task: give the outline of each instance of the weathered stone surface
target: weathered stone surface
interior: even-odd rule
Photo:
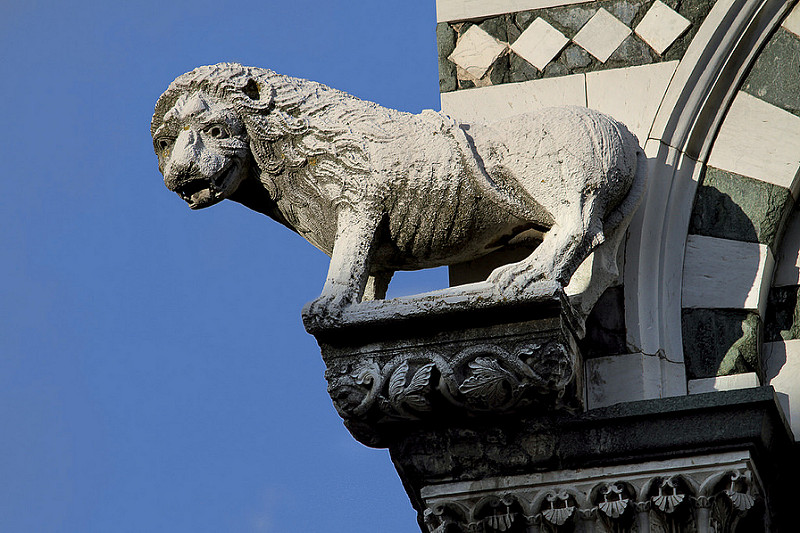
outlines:
[[[453,24],[462,36],[469,26],[476,24],[495,38],[506,43],[513,43],[538,19],[547,22],[567,38],[582,46],[573,43],[568,46],[568,51],[546,64],[536,64],[536,68],[547,78],[636,66],[680,59],[714,3],[714,0],[673,0],[665,3],[690,22],[690,28],[681,34],[677,30],[671,35],[664,35],[648,23],[647,34],[659,51],[667,50],[661,55],[651,48],[640,36],[633,34],[626,36],[624,31],[630,31],[640,23],[653,3],[652,0],[618,0],[613,2],[601,1],[567,5],[493,16],[475,21]],[[525,64],[511,56],[509,61],[507,74],[503,64],[493,75],[480,80],[468,77],[462,78],[455,84],[459,89],[536,79]],[[596,24],[595,31],[577,35],[601,9],[605,10],[604,22]],[[587,50],[602,59],[591,57],[588,62],[583,57]],[[615,31],[620,41],[610,37]]]
[[[800,166],[800,117],[740,90],[735,96],[717,133],[707,164],[712,167],[736,173],[770,183],[776,184],[796,192],[799,185],[796,180]]]
[[[568,6],[552,9],[547,11],[547,19],[551,21],[570,38],[574,36],[595,14],[599,8],[599,4],[591,4],[587,5]]]
[[[327,367],[326,375],[333,404],[356,439],[370,446],[384,446],[396,426],[418,421],[431,422],[467,417],[478,418],[513,412],[521,413],[581,408],[582,400],[582,361],[575,341],[581,326],[567,304],[563,293],[557,291],[524,304],[485,302],[481,307],[468,299],[434,302],[428,310],[409,303],[407,311],[390,302],[373,305],[371,310],[343,315],[343,324],[315,332]],[[522,462],[521,455],[515,457],[505,448],[502,433],[496,442],[488,441],[486,451],[489,456],[509,454],[503,461]]]
[[[381,298],[394,271],[434,267],[476,259],[509,243],[541,238],[542,231],[556,224],[562,231],[546,233],[541,244],[523,261],[499,267],[488,276],[496,298],[508,301],[522,297],[537,284],[568,286],[580,265],[592,253],[606,255],[598,264],[607,266],[576,276],[582,288],[569,294],[585,315],[605,288],[616,280],[617,250],[645,189],[646,157],[629,130],[606,115],[584,108],[549,108],[492,124],[460,124],[446,116],[429,110],[417,115],[390,110],[310,81],[286,77],[265,69],[224,63],[199,68],[178,78],[158,100],[151,130],[165,183],[194,209],[207,207],[229,197],[292,228],[333,258],[321,296],[304,309],[305,322],[310,331],[337,323],[345,309],[360,305],[362,298]],[[472,25],[456,46],[454,54],[469,33],[497,44],[484,30]],[[574,213],[584,213],[587,219],[576,225]],[[615,206],[609,214],[603,206]]]
[[[515,23],[520,30],[523,31],[538,17],[535,11],[522,11],[514,15],[514,19]]]
[[[684,354],[688,379],[704,378],[738,373],[755,372],[763,377],[763,370],[761,364],[761,346],[762,342],[761,321],[757,313],[744,310],[720,309],[682,309],[682,327]]]
[[[679,13],[691,22],[689,29],[670,46],[663,55],[663,59],[668,61],[682,58],[686,50],[702,24],[703,21],[717,0],[664,0],[664,3]]]
[[[577,45],[571,45],[564,50],[563,55],[567,68],[571,71],[575,71],[575,69],[585,68],[591,64],[593,60],[590,54]]]
[[[718,533],[734,533],[729,529],[720,527],[722,522],[731,521],[750,533],[766,532],[763,500],[764,492],[754,456],[748,451],[741,450],[629,464],[616,468],[603,466],[576,470],[565,470],[514,476],[496,476],[469,482],[449,482],[423,487],[420,494],[425,504],[424,519],[429,532],[457,531],[461,532],[526,531],[545,532],[577,531],[681,533],[691,531],[710,531],[710,525]],[[634,523],[650,525],[648,529],[634,528]],[[522,527],[531,524],[543,526],[534,529]],[[734,498],[739,505],[735,507],[729,504]]]
[[[768,301],[764,321],[764,342],[773,342],[800,339],[800,301],[800,286],[786,286],[784,287],[772,287],[769,292]]]
[[[564,76],[570,73],[566,66],[559,62],[551,62],[545,69],[542,76],[546,78]]]
[[[439,76],[440,92],[449,92],[457,89],[456,70],[456,66],[448,58],[455,48],[456,40],[456,33],[450,25],[446,23],[437,24],[436,32],[438,48],[438,56]]]
[[[607,60],[606,66],[610,68],[620,68],[628,66],[635,66],[653,63],[653,53],[648,45],[641,40],[637,35],[632,34],[627,37]]]
[[[507,15],[500,15],[502,16],[491,17],[478,24],[479,27],[500,41],[508,42],[507,25]]]
[[[516,493],[515,475],[527,478],[519,485],[528,489],[550,480],[563,488],[571,480],[581,480],[581,473],[590,473],[593,480],[601,479],[604,472],[616,482],[621,477],[618,465],[662,461],[656,468],[666,468],[679,449],[682,457],[704,454],[718,454],[733,450],[752,450],[755,457],[770,459],[757,463],[765,497],[772,500],[773,519],[790,510],[791,492],[782,492],[796,474],[798,456],[785,420],[781,416],[774,392],[770,387],[757,388],[625,403],[576,415],[545,415],[537,417],[497,417],[489,424],[482,420],[452,420],[446,425],[425,425],[396,432],[390,448],[391,456],[420,515],[420,523],[424,530],[426,502],[444,503],[441,498],[458,494],[468,499],[478,491],[481,497],[502,496]],[[686,466],[712,465],[715,461],[686,460]],[[498,444],[509,450],[508,456],[491,452]],[[717,491],[717,485],[709,482],[704,490]],[[637,470],[625,468],[625,477]],[[731,488],[729,479],[721,490]],[[590,497],[583,505],[593,506]],[[528,515],[536,514],[526,505]],[[721,454],[717,462],[726,463]],[[429,525],[434,528],[439,522],[433,521]],[[762,517],[754,523],[761,526]],[[587,472],[587,467],[598,470]]]
[[[634,22],[639,14],[642,6],[649,2],[643,0],[639,1],[635,1],[621,0],[623,1],[612,2],[606,9],[622,22],[630,27],[634,27]]]
[[[510,61],[508,55],[504,55],[495,61],[488,75],[492,85],[504,83],[508,81],[510,66]]]
[[[520,82],[534,80],[542,77],[542,73],[527,61],[517,55],[513,51],[509,53],[509,82]]]
[[[800,115],[800,38],[780,27],[759,55],[745,81],[741,90],[779,107],[796,115]]]
[[[707,167],[701,185],[698,189],[690,223],[689,233],[749,242],[756,242],[773,247],[793,207],[793,199],[788,189],[775,185],[711,167]]]
[[[624,292],[622,287],[611,287],[603,293],[586,321],[586,335],[578,344],[585,359],[627,353],[625,320],[624,311]]]

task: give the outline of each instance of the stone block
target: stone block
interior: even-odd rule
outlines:
[[[606,70],[586,73],[587,106],[609,114],[626,125],[639,139],[642,145],[647,138],[663,95],[677,66],[677,62],[666,62],[657,64]],[[623,92],[619,91],[620,86],[627,89]]]
[[[761,321],[757,314],[744,310],[720,309],[682,309],[682,328],[684,355],[687,376],[690,380],[702,378],[712,378],[717,376],[755,372],[760,375],[764,374],[761,359]]]
[[[795,6],[787,17],[783,20],[782,27],[795,35],[800,36],[800,6]]]
[[[543,70],[547,65],[566,45],[569,40],[560,32],[542,18],[537,18],[510,47],[513,51],[528,61],[538,69]]]
[[[800,118],[778,107],[757,98],[745,92],[740,91],[733,101],[716,138],[708,160],[708,165],[717,168],[778,185],[788,189],[796,196],[798,185],[795,178],[800,167]]]
[[[660,55],[680,37],[691,25],[690,21],[659,0],[656,0],[636,27],[634,31]]]
[[[455,48],[456,38],[456,33],[450,25],[446,23],[438,23],[436,31],[438,50],[438,60],[439,74],[440,92],[447,92],[456,90],[457,86],[456,71],[456,66],[448,58]]]
[[[608,288],[600,297],[586,320],[586,336],[578,342],[581,352],[586,359],[627,353],[626,332],[624,310],[624,291],[622,286]]]
[[[796,440],[800,440],[800,340],[791,340],[787,341],[764,343],[764,356],[766,377],[767,381],[777,392],[785,394],[788,405],[787,416]]]
[[[795,210],[788,215],[788,221],[785,226],[785,231],[778,248],[776,257],[777,265],[772,285],[778,287],[800,285],[800,210]]]
[[[564,5],[584,3],[592,0],[436,0],[437,22],[466,20],[483,18],[496,15],[521,11],[532,10]]]
[[[573,38],[574,42],[584,48],[601,62],[605,62],[631,32],[631,29],[603,8],[600,8],[595,14],[581,29]]]
[[[795,34],[779,28],[759,55],[751,69],[742,87],[742,91],[796,115],[800,115],[800,38]]]
[[[795,202],[787,188],[711,167],[707,167],[701,184],[696,194],[689,233],[732,240],[765,244],[773,249]]]
[[[687,241],[684,264],[682,294],[682,308],[714,308],[754,310],[763,315],[767,300],[774,260],[771,252],[766,245],[689,234]]]
[[[525,531],[522,516],[539,525],[558,517],[546,509],[573,507],[574,514],[562,515],[567,530],[629,531],[617,528],[600,504],[612,485],[636,505],[636,521],[657,528],[681,523],[666,521],[657,498],[663,480],[672,479],[677,492],[665,487],[664,493],[686,495],[688,504],[676,517],[709,525],[710,507],[693,503],[732,497],[725,490],[739,491],[743,509],[753,509],[753,514],[739,522],[744,531],[765,531],[764,523],[784,519],[793,510],[791,491],[784,490],[797,474],[797,459],[790,435],[771,387],[756,388],[619,404],[571,417],[559,415],[547,418],[497,419],[494,426],[504,428],[499,432],[484,429],[456,430],[430,427],[427,434],[410,433],[398,437],[403,444],[393,448],[391,452],[427,530],[498,530],[487,526],[504,516],[506,531]],[[455,467],[450,476],[438,478],[414,468],[414,454],[429,455],[433,452],[447,457]],[[477,461],[472,451],[500,443],[512,450],[511,459],[486,457]],[[453,440],[463,436],[472,446],[470,460],[452,455]],[[712,511],[718,519],[731,508],[724,505]],[[762,515],[765,500],[770,501],[770,518]],[[622,509],[618,518],[635,518]],[[431,434],[445,435],[445,439],[429,438]],[[526,465],[518,465],[521,458],[527,459]]]
[[[573,312],[562,290],[554,285],[519,301],[500,300],[480,288],[492,289],[491,285],[484,283],[410,297],[363,303],[346,311],[335,325],[310,329],[319,342],[327,370],[328,389],[336,409],[355,438],[369,446],[385,446],[387,435],[416,423],[446,424],[448,420],[469,417],[493,417],[510,413],[531,413],[581,409],[583,404],[583,365],[575,340],[583,334],[582,325]],[[512,463],[517,460],[510,455],[506,459]]]
[[[639,353],[634,353],[590,359],[586,361],[587,409],[595,409],[621,403],[661,397],[661,385],[649,371],[651,359],[658,359],[658,355],[647,355]]]
[[[546,107],[565,105],[586,105],[585,79],[583,75],[572,75],[553,79],[542,79],[520,83],[508,84],[442,93],[441,98],[443,112],[463,122],[488,122],[510,117]]]
[[[743,389],[757,387],[761,385],[758,375],[754,372],[746,373],[689,380],[688,385],[688,390],[689,394],[693,394],[706,393],[718,391]]]
[[[454,63],[462,68],[472,77],[476,79],[482,78],[492,65],[506,50],[506,45],[490,35],[478,26],[472,25],[459,38],[453,51],[448,58]]]

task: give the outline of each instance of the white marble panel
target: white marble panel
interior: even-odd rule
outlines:
[[[767,382],[774,387],[776,392],[784,394],[788,397],[788,406],[785,405],[785,401],[781,402],[787,410],[789,421],[796,440],[800,440],[800,340],[764,343],[764,360]]]
[[[678,61],[672,61],[646,65],[592,72],[586,74],[587,98],[588,107],[607,113],[627,125],[643,145],[648,137],[653,121],[668,85],[678,65]]]
[[[562,33],[543,19],[539,17],[526,29],[510,47],[516,53],[541,71],[564,47],[570,41]]]
[[[800,4],[797,4],[792,10],[785,20],[782,22],[782,27],[796,35],[800,37]]]
[[[586,105],[585,78],[583,74],[549,78],[519,83],[514,83],[442,93],[441,98],[443,112],[462,122],[484,122],[497,120],[551,106],[566,105]]]
[[[691,26],[690,21],[659,0],[656,0],[636,28],[635,32],[660,55],[679,37]]]
[[[740,91],[735,98],[724,120],[708,160],[709,165],[788,188],[797,198],[797,184],[794,179],[800,165],[800,118],[790,113],[746,93]]]
[[[629,27],[620,21],[605,9],[601,7],[596,13],[581,29],[572,40],[602,62],[606,61],[632,31]]]
[[[760,384],[759,378],[755,372],[736,374],[734,375],[688,380],[688,390],[689,394],[693,394],[758,387]]]
[[[468,20],[494,15],[565,5],[584,3],[592,0],[436,0],[437,22]]]
[[[499,41],[474,24],[459,38],[455,48],[449,57],[449,59],[465,70],[476,79],[481,79],[497,58],[505,52],[507,45]]]
[[[766,245],[695,235],[688,235],[683,273],[682,308],[723,308],[757,310],[763,315],[767,292],[769,288],[774,260],[770,251]]]
[[[682,394],[674,394],[664,391],[660,374],[657,370],[653,371],[653,365],[658,365],[665,360],[657,355],[647,355],[640,353],[635,353],[588,359],[586,363],[587,403],[588,409],[600,408],[620,403]],[[667,364],[678,365],[667,362]]]
[[[773,281],[773,286],[779,287],[784,286],[800,285],[800,211],[795,210],[790,217],[787,223],[784,235],[779,248],[776,259],[777,264]]]

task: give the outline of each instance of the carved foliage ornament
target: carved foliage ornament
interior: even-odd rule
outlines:
[[[471,412],[499,412],[508,411],[534,403],[541,397],[559,397],[574,379],[576,364],[572,357],[562,345],[556,342],[533,343],[524,342],[508,350],[496,344],[487,344],[465,348],[450,358],[425,350],[410,354],[405,353],[383,364],[373,358],[358,358],[347,361],[332,360],[326,373],[330,394],[339,413],[344,419],[363,418],[370,412],[383,418],[415,420],[425,416],[437,402]]]

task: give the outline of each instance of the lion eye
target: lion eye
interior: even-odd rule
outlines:
[[[219,125],[213,125],[206,129],[207,133],[212,137],[218,139],[226,138],[228,136],[227,131],[223,126]]]
[[[169,148],[173,141],[169,138],[163,137],[156,141],[157,150],[162,153],[165,153]]]

